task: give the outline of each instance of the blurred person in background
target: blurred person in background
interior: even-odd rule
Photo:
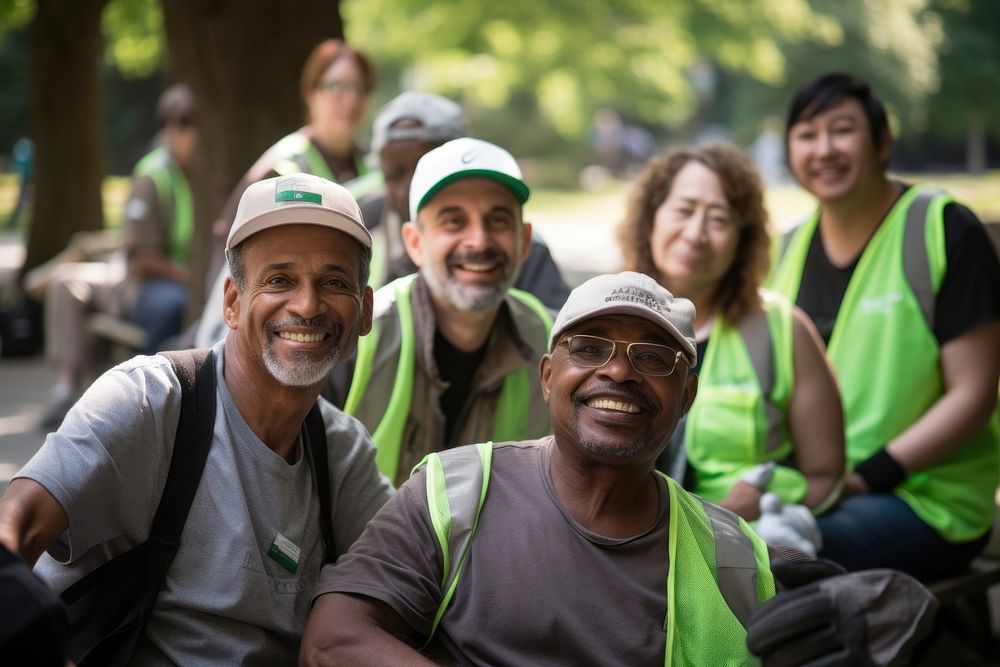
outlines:
[[[897,181],[887,174],[892,145],[885,106],[866,84],[850,75],[837,73],[818,76],[797,90],[788,109],[786,128],[787,157],[795,180],[818,200],[816,213],[785,236],[771,285],[807,313],[826,342],[844,400],[848,473],[839,505],[818,520],[825,546],[819,554],[851,568],[892,567],[926,580],[957,574],[986,546],[995,514],[1000,426],[997,409],[1000,344],[1000,263],[980,220],[944,192]]]
[[[49,262],[25,277],[27,290],[44,293],[45,309],[46,357],[57,367],[57,382],[52,391],[50,405],[43,417],[43,427],[56,428],[81,392],[88,370],[90,340],[84,329],[88,313],[97,310],[128,318],[141,327],[146,337],[140,351],[148,355],[156,351],[165,340],[181,331],[189,290],[188,258],[194,222],[188,176],[198,137],[194,122],[195,100],[188,86],[177,83],[166,90],[159,100],[157,112],[162,128],[159,145],[137,162],[125,207],[122,237],[123,252],[112,254],[108,261]],[[93,235],[75,240],[76,250],[86,254],[88,248],[109,248],[102,238]]]
[[[651,159],[635,185],[619,235],[626,269],[646,273],[677,296],[689,299],[696,305],[695,333],[697,348],[698,395],[659,465],[698,494],[750,520],[758,518],[761,496],[769,490],[786,503],[800,503],[820,513],[835,499],[844,470],[843,418],[836,383],[815,328],[804,314],[781,297],[760,288],[770,264],[769,222],[761,179],[749,156],[731,145],[716,143],[676,149]]]

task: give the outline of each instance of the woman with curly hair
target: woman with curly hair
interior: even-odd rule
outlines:
[[[751,160],[735,147],[719,143],[676,149],[651,160],[635,185],[619,235],[627,269],[651,275],[675,295],[691,299],[696,307],[698,395],[668,452],[683,444],[689,466],[685,477],[689,488],[750,520],[758,518],[762,493],[773,490],[784,502],[805,504],[816,512],[823,511],[836,496],[844,468],[843,418],[835,379],[814,326],[804,314],[781,297],[759,289],[768,272],[770,257],[769,225],[760,178]]]

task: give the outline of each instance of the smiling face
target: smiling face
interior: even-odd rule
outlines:
[[[870,125],[861,103],[853,97],[846,98],[808,120],[799,121],[790,128],[788,136],[788,152],[791,171],[799,183],[822,202],[844,200],[868,185],[881,182],[885,178],[883,165],[887,162],[891,146],[887,135],[882,146],[874,146]]]
[[[720,180],[716,173],[700,162],[691,160],[677,174],[666,198],[656,211],[650,241],[653,260],[659,274],[660,282],[677,296],[700,297],[699,291],[711,295],[734,261],[739,243],[740,230],[736,215],[730,206]]]
[[[624,345],[619,342],[611,360],[599,368],[585,368],[573,364],[564,341],[571,335],[586,334],[621,341],[654,343],[680,349],[679,343],[662,328],[645,319],[629,315],[596,317],[573,326],[561,334],[550,355],[543,357],[540,368],[544,396],[548,405],[557,446],[568,456],[599,462],[626,461],[651,466],[668,441],[682,415],[687,411],[696,394],[697,379],[681,361],[670,376],[648,376],[637,373],[627,358]]]
[[[355,240],[343,233],[318,225],[297,224],[276,227],[259,232],[245,240],[242,259],[245,270],[245,286],[240,290],[230,278],[225,282],[224,315],[227,324],[234,332],[237,349],[245,365],[262,376],[270,376],[283,386],[310,387],[324,382],[338,360],[351,354],[359,337],[371,329],[372,290],[359,281],[360,248]]]
[[[418,222],[404,224],[403,237],[408,253],[426,281],[435,300],[462,311],[486,311],[500,304],[515,279],[531,238],[531,225],[521,221],[521,207],[516,197],[503,185],[489,178],[471,177],[458,180],[441,189],[418,213]]]

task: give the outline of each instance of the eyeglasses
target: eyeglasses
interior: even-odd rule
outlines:
[[[651,376],[670,376],[679,360],[687,361],[683,351],[664,345],[614,340],[588,335],[573,335],[559,342],[567,345],[570,359],[575,365],[585,368],[599,368],[608,363],[615,355],[618,343],[624,344],[627,357],[635,371],[641,374]]]
[[[369,93],[369,89],[367,85],[363,83],[356,83],[334,80],[321,82],[315,87],[319,90],[330,92],[336,95],[341,95],[350,92],[360,96],[365,96]]]

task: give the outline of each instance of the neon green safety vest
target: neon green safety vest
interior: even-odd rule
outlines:
[[[748,470],[765,461],[787,462],[794,452],[787,425],[787,410],[794,383],[791,303],[775,293],[761,290],[762,309],[751,312],[736,329],[720,320],[716,320],[699,372],[698,394],[685,420],[684,443],[688,459],[697,473],[696,493],[713,502],[719,502]],[[807,491],[807,482],[800,472],[786,465],[778,465],[768,489],[788,503],[800,503]]]
[[[297,173],[307,173],[321,177],[333,182],[337,182],[322,154],[304,133],[298,131],[284,137],[267,151],[276,158],[272,170],[279,175],[285,176]],[[380,170],[370,170],[363,160],[357,163],[358,176],[341,184],[357,199],[373,192],[383,185],[384,181]]]
[[[133,176],[147,176],[153,181],[159,203],[165,219],[170,212],[169,243],[169,255],[172,262],[185,265],[188,257],[190,242],[194,227],[194,219],[193,204],[188,181],[179,166],[170,158],[169,153],[163,145],[150,152],[140,159],[133,171]]]
[[[943,209],[953,198],[923,187],[911,187],[897,201],[864,249],[845,292],[829,341],[828,354],[838,377],[845,411],[847,458],[850,467],[870,457],[919,419],[944,393],[939,347],[932,330],[935,298],[946,271]],[[909,505],[919,517],[948,540],[958,542],[978,538],[993,524],[994,494],[998,484],[998,444],[1000,440],[1000,418],[995,410],[988,424],[948,459],[911,475],[893,491]],[[820,219],[818,212],[791,233],[771,286],[794,302],[797,297],[808,250]]]
[[[745,626],[754,608],[776,595],[766,545],[739,516],[685,492],[678,483],[662,474],[669,492],[669,528],[665,556],[667,560],[665,666],[703,666],[758,664],[747,650]],[[417,467],[426,466],[425,483],[429,515],[442,553],[442,597],[427,640],[428,644],[452,600],[478,524],[479,515],[486,500],[491,472],[493,442],[429,454]]]
[[[412,274],[398,279],[383,287],[391,295],[399,318],[400,342],[392,391],[379,423],[373,428],[368,425],[377,448],[376,465],[391,480],[396,479],[405,426],[409,418],[412,401],[416,350],[416,340],[411,300],[412,286],[417,274]],[[528,367],[522,367],[505,378],[496,408],[492,438],[498,442],[522,439],[528,436],[524,431],[531,393]],[[359,338],[353,377],[344,408],[347,414],[358,416],[372,374],[379,345],[379,329],[377,324],[367,336]],[[545,306],[532,294],[511,288],[508,293],[536,314],[543,327],[547,339],[552,327],[552,318]]]

